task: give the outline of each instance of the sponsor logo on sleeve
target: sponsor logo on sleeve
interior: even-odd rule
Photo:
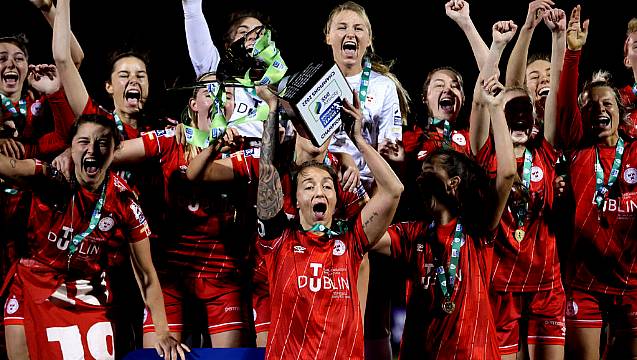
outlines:
[[[130,207],[137,221],[141,224],[145,223],[146,220],[144,215],[139,205],[134,202],[131,202]]]
[[[19,304],[18,300],[17,300],[14,295],[7,303],[6,306],[6,310],[7,314],[11,315],[17,312],[19,308]]]
[[[572,317],[578,314],[578,306],[574,300],[575,299],[568,299],[566,306],[566,314],[568,317]]]

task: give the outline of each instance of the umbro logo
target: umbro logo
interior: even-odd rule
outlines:
[[[294,253],[298,253],[303,254],[305,253],[306,248],[300,245],[296,245],[295,247],[294,245]]]

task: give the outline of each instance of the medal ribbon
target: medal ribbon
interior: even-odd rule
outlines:
[[[459,219],[456,224],[454,236],[451,246],[451,255],[448,273],[446,272],[444,267],[442,264],[436,268],[436,270],[438,281],[442,294],[446,301],[450,301],[454,288],[460,254],[460,250],[462,245],[463,231],[463,227]],[[434,221],[429,227],[430,236],[436,236]]]
[[[447,146],[451,144],[451,132],[452,134],[451,126],[448,120],[444,120],[435,118],[431,118],[430,120],[430,124],[437,127],[441,125],[442,125],[443,129],[443,143],[446,147]]]
[[[338,236],[344,233],[348,230],[347,222],[340,220],[335,220],[335,226],[336,230],[328,228],[328,227],[322,224],[317,223],[313,225],[309,230],[300,229],[305,232],[319,233],[323,233],[329,237],[329,238],[333,237]]]
[[[371,61],[369,57],[365,57],[363,61],[363,68],[359,90],[359,98],[361,106],[364,110],[368,91],[369,84],[369,80],[371,73],[371,69],[372,65]]]
[[[121,136],[124,140],[128,140],[128,136],[124,128],[123,122],[122,121],[120,117],[114,112],[113,111],[113,115],[116,126]],[[122,171],[118,173],[124,180],[128,182],[132,176],[132,172],[130,171]]]
[[[601,165],[598,148],[596,148],[596,161],[595,165],[596,179],[596,185],[595,202],[600,212],[603,211],[604,200],[610,189],[615,183],[621,167],[622,160],[622,156],[624,152],[624,140],[620,137],[617,143],[615,151],[615,156],[610,174],[609,173],[608,184],[604,187],[604,171]]]
[[[101,213],[105,200],[107,184],[109,180],[109,176],[106,176],[101,186],[102,188],[101,194],[92,213],[91,219],[89,225],[86,230],[81,233],[74,236],[69,246],[69,256],[72,256],[78,249],[80,244],[87,236],[93,232],[99,221],[101,217]]]
[[[532,163],[533,157],[531,151],[527,148],[524,153],[524,161],[522,177],[522,183],[525,188],[530,191],[530,182]],[[528,202],[516,208],[514,213],[515,215],[518,229],[522,229],[524,225],[525,220],[528,213]]]
[[[18,108],[17,110],[11,101],[10,98],[0,93],[0,100],[2,105],[11,115],[14,120],[21,116],[27,117],[26,100],[21,98],[18,103]],[[10,120],[5,121],[5,125],[10,127],[14,129],[14,137],[18,137],[17,129],[15,123]]]

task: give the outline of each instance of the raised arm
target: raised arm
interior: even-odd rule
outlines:
[[[57,11],[52,1],[53,0],[30,0],[30,2],[38,8],[49,24],[53,29],[54,25]],[[79,69],[84,58],[84,54],[82,49],[74,34],[72,32],[70,35],[70,49],[72,60],[75,66]]]
[[[463,0],[450,0],[445,5],[445,9],[446,15],[456,23],[464,33],[471,47],[479,70],[482,70],[483,65],[488,56],[489,50],[486,44],[478,32],[470,17],[469,7],[469,3]]]
[[[544,118],[544,137],[549,144],[555,145],[557,126],[557,96],[562,68],[563,64],[566,45],[566,16],[564,11],[560,9],[553,9],[544,13],[543,19],[546,24],[552,32],[552,49],[551,53],[550,88],[549,94],[546,100]]]
[[[70,46],[72,36],[70,24],[70,9],[69,0],[59,0],[57,16],[53,26],[53,57],[59,73],[61,83],[65,90],[67,98],[76,118],[81,115],[88,101],[89,97],[88,93],[78,70],[73,62]]]
[[[549,0],[536,0],[529,3],[526,19],[524,24],[521,28],[518,37],[509,59],[506,72],[506,86],[522,86],[525,82],[528,51],[532,36],[536,27],[542,20],[542,14],[551,9],[555,2]]]
[[[493,137],[496,154],[497,168],[495,202],[491,213],[487,219],[488,230],[493,230],[498,226],[500,219],[506,205],[517,170],[515,158],[509,129],[505,118],[503,101],[504,93],[502,84],[498,83],[487,83],[483,88],[483,96],[489,107],[489,111],[491,118],[491,126],[493,130]]]
[[[145,149],[143,139],[140,137],[138,138],[122,141],[114,154],[112,165],[116,166],[130,164],[135,164],[143,162],[146,158]]]
[[[184,18],[186,38],[190,58],[197,77],[204,73],[216,70],[219,62],[220,57],[219,52],[212,39],[202,8],[202,0],[182,0],[182,5],[184,13]]]
[[[499,74],[498,67],[503,50],[516,33],[517,25],[512,21],[499,21],[494,24],[492,28],[492,42],[489,53],[478,79],[475,87],[470,118],[470,142],[472,152],[475,156],[484,145],[489,135],[489,125],[487,107],[483,100],[481,87],[482,83],[492,79],[498,80]]]
[[[557,124],[559,141],[565,149],[571,149],[577,146],[583,136],[583,129],[580,111],[577,102],[578,93],[577,89],[579,78],[579,62],[581,54],[581,50],[585,44],[588,34],[589,20],[585,20],[582,24],[580,21],[580,16],[581,8],[578,4],[572,11],[568,23],[566,34],[567,50],[565,54],[564,62],[561,76],[559,80],[559,87],[557,97]]]
[[[343,105],[343,110],[354,119],[353,133],[350,136],[358,148],[369,168],[376,182],[377,188],[374,194],[363,208],[361,212],[361,217],[364,231],[368,239],[369,244],[373,247],[386,231],[394,216],[404,186],[393,171],[389,165],[375,149],[365,141],[361,132],[361,127],[363,115],[360,108],[360,104],[357,93],[355,93],[353,105],[344,100]]]
[[[266,89],[261,87],[257,90],[257,94],[268,103],[270,110],[269,114],[264,126],[262,141],[261,153],[259,161],[259,182],[257,196],[257,215],[260,220],[269,220],[275,217],[281,210],[283,206],[283,194],[279,174],[276,168],[273,164],[274,154],[274,150],[278,138],[277,99]]]
[[[155,348],[160,356],[171,359],[177,359],[176,354],[178,353],[181,359],[186,360],[184,350],[189,351],[189,349],[170,336],[165,311],[163,296],[158,277],[152,261],[150,247],[150,242],[147,237],[146,239],[139,241],[130,244],[131,261],[142,296],[152,315],[157,341]]]

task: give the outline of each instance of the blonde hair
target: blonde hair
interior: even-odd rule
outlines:
[[[624,56],[626,57],[628,54],[628,48],[629,36],[633,33],[637,32],[637,18],[633,18],[628,22],[627,29],[626,38],[624,46]]]
[[[197,112],[193,110],[190,106],[190,102],[192,99],[196,99],[198,91],[202,88],[200,87],[195,87],[190,98],[189,99],[187,104],[182,112],[181,117],[182,123],[187,126],[197,127],[196,124]],[[184,151],[185,159],[188,162],[198,155],[201,151],[203,149],[192,144],[188,143],[185,147]],[[196,82],[201,82],[206,78],[217,74],[213,71],[204,73],[197,77]]]
[[[368,31],[370,40],[370,44],[366,51],[365,56],[369,57],[372,64],[372,70],[389,78],[396,86],[401,114],[403,120],[403,124],[406,124],[406,120],[410,110],[409,104],[411,99],[407,91],[402,85],[395,75],[390,70],[393,65],[393,61],[385,63],[375,54],[373,44],[373,35],[371,23],[364,7],[353,1],[348,1],[333,8],[329,15],[328,20],[324,28],[324,34],[327,38],[330,32],[330,28],[335,17],[342,12],[347,10],[352,11],[359,15],[363,20],[364,24]]]

